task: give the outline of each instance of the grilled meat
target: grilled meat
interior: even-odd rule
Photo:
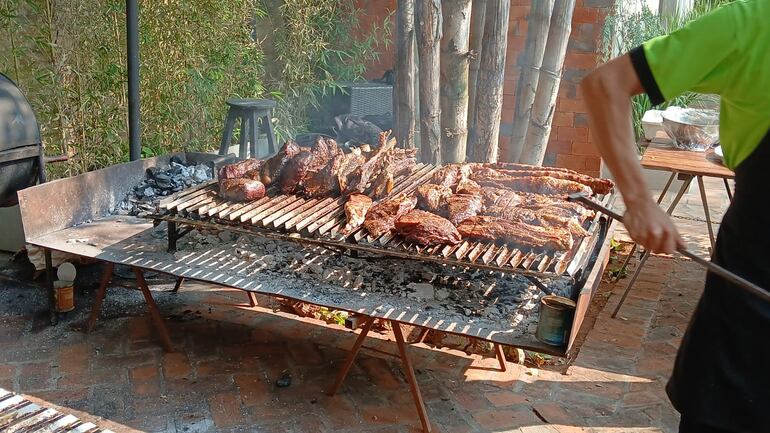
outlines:
[[[472,164],[452,164],[439,168],[434,174],[430,182],[436,184],[452,188],[453,190],[461,180],[470,178],[474,167]]]
[[[484,215],[497,217],[516,222],[522,222],[543,227],[552,227],[566,229],[574,236],[587,236],[588,232],[581,226],[576,217],[567,217],[559,215],[555,215],[554,208],[546,207],[537,210],[529,209],[516,206],[494,206],[484,211]]]
[[[461,179],[458,183],[454,191],[459,194],[464,194],[481,195],[481,186],[473,180],[469,179]]]
[[[594,216],[595,212],[577,203],[553,196],[547,196],[536,194],[528,194],[524,193],[520,194],[521,200],[519,206],[530,209],[540,211],[546,209],[553,215],[567,217],[575,217],[581,222]]]
[[[408,241],[423,245],[450,244],[454,245],[460,242],[461,238],[460,234],[452,223],[448,220],[432,213],[420,210],[412,210],[399,218],[395,223],[395,228],[398,234],[402,236]]]
[[[484,208],[482,198],[478,196],[463,194],[454,194],[444,199],[441,215],[449,219],[450,222],[456,226],[466,219],[477,215],[482,212]]]
[[[383,167],[389,161],[388,154],[392,148],[394,150],[396,142],[395,139],[389,139],[389,133],[380,133],[380,147],[374,151],[367,161],[355,168],[347,178],[345,192],[351,193],[354,192],[363,192],[369,182]]]
[[[234,179],[220,179],[218,183],[219,185],[218,195],[228,201],[240,202],[257,200],[265,196],[266,192],[265,186],[260,181],[243,178],[236,178]]]
[[[542,177],[546,176],[558,179],[573,181],[588,186],[597,194],[606,194],[611,192],[614,186],[614,182],[609,179],[596,178],[576,172],[557,170],[551,170],[546,167],[539,167],[543,170],[517,170],[499,169],[493,170],[502,175],[513,177]]]
[[[292,141],[287,141],[277,153],[266,161],[262,167],[260,179],[265,186],[270,186],[274,181],[278,180],[283,169],[290,160],[300,153],[301,149],[299,145]]]
[[[486,206],[489,207],[501,205],[506,206],[512,206],[520,204],[524,199],[522,194],[505,188],[485,187],[481,187],[481,195]]]
[[[508,188],[516,191],[547,195],[566,195],[574,193],[583,193],[589,195],[593,194],[591,188],[577,182],[547,176],[537,177],[515,177],[498,174],[490,175],[486,173],[474,173],[473,179],[482,186],[488,186],[500,188]]]
[[[425,184],[418,187],[416,191],[416,196],[418,203],[418,207],[423,210],[439,214],[442,210],[445,198],[452,195],[452,191],[449,187],[433,184]]]
[[[311,171],[302,183],[304,191],[304,195],[311,198],[318,197],[338,196],[340,192],[340,185],[337,175],[340,166],[343,160],[339,154],[324,167],[317,171]]]
[[[315,157],[311,151],[304,149],[293,158],[288,161],[284,168],[280,172],[278,184],[282,194],[292,194],[298,191],[302,182],[312,167]]]
[[[371,187],[366,191],[373,199],[378,200],[387,196],[394,188],[394,175],[390,168],[391,167],[385,167],[380,173],[372,182]]]
[[[354,170],[366,161],[366,157],[362,153],[361,149],[357,148],[350,153],[339,156],[341,161],[338,169],[336,175],[341,191],[347,191],[348,180]]]
[[[344,206],[346,217],[346,224],[342,231],[343,235],[350,233],[361,225],[365,220],[366,215],[373,203],[372,199],[364,194],[354,193],[349,196],[347,201]]]
[[[417,163],[416,160],[416,148],[408,149],[395,148],[391,150],[392,156],[392,171],[394,176],[407,175],[414,171]]]
[[[486,216],[477,216],[466,219],[458,226],[458,230],[464,238],[479,240],[513,244],[521,248],[530,248],[537,251],[565,251],[571,249],[573,245],[573,239],[568,230],[556,228],[545,228],[520,222],[515,222],[496,217]]]
[[[254,170],[259,171],[265,161],[251,158],[239,162],[222,166],[218,172],[218,179],[231,179],[243,177],[247,173]]]
[[[417,202],[416,198],[401,194],[389,200],[377,204],[370,208],[366,216],[363,226],[371,236],[376,238],[390,232],[395,226],[395,221],[415,207]]]

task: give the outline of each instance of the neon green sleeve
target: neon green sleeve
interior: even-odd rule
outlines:
[[[686,91],[693,91],[703,93],[720,93],[723,88],[729,84],[734,63],[730,59],[738,53],[739,44],[735,18],[736,8],[728,6],[720,8],[713,12],[689,23],[682,28],[667,35],[651,39],[630,53],[633,65],[645,90],[655,105],[674,98]]]

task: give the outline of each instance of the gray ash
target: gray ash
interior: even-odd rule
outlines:
[[[209,180],[213,178],[212,170],[207,164],[187,165],[180,158],[173,157],[169,165],[162,167],[150,167],[146,171],[144,180],[133,187],[125,199],[111,209],[111,213],[120,215],[143,216],[156,211],[158,202],[164,197]]]

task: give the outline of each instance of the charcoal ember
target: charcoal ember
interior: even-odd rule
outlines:
[[[158,203],[162,198],[184,189],[201,183],[211,179],[213,173],[208,165],[202,164],[186,166],[180,158],[174,157],[169,165],[161,167],[151,167],[145,170],[145,179],[132,187],[125,198],[112,209],[111,213],[121,215],[146,216],[157,211]]]

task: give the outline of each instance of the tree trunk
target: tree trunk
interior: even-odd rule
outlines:
[[[394,116],[397,141],[402,148],[415,148],[414,138],[415,124],[415,71],[414,48],[415,44],[414,15],[414,0],[398,0],[397,13],[396,77],[396,89],[394,100]]]
[[[476,101],[477,79],[479,69],[484,29],[484,25],[487,0],[472,0],[471,24],[470,33],[470,56],[468,86],[468,136],[466,150],[467,157],[472,158],[473,150],[471,145],[475,140],[475,115]]]
[[[528,20],[528,27],[524,58],[521,65],[519,79],[516,91],[516,102],[513,121],[513,129],[510,144],[501,151],[501,158],[506,161],[513,162],[518,161],[522,151],[540,74],[541,67],[547,41],[548,30],[555,0],[536,0],[533,4]]]
[[[571,28],[572,17],[575,5],[575,0],[555,0],[554,8],[541,69],[542,73],[539,80],[522,154],[518,161],[529,164],[542,165],[549,139],[553,116],[555,109]]]
[[[500,121],[502,106],[508,26],[510,7],[510,0],[488,0],[486,12],[483,41],[484,49],[481,56],[477,82],[477,90],[475,116],[475,140],[472,145],[473,149],[474,160],[486,162],[496,162],[498,158],[498,144]]]
[[[441,0],[416,0],[416,32],[419,57],[419,91],[421,144],[421,162],[437,164],[441,163],[440,144],[440,121],[441,113],[439,101],[440,89],[440,41],[442,34]]]
[[[443,133],[441,154],[442,162],[449,162],[456,163],[465,162],[467,138],[468,88],[469,56],[468,56],[471,14],[471,0],[442,0],[443,30],[441,42],[441,56],[440,60],[441,82],[440,102],[441,106],[441,126]]]

